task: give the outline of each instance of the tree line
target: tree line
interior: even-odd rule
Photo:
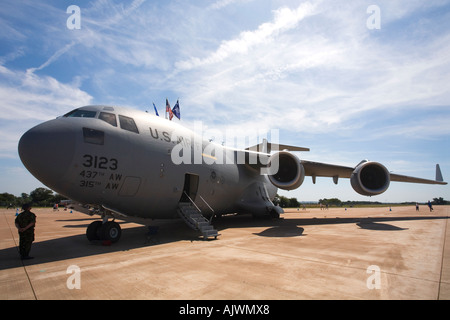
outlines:
[[[367,206],[372,206],[385,205],[387,204],[375,201],[342,201],[336,198],[331,198],[329,199],[325,198],[323,199],[319,199],[317,203],[312,204],[314,206],[321,205],[331,207],[344,207]],[[293,208],[298,207],[302,204],[295,198],[290,198],[283,196],[277,194],[273,201],[274,204],[279,206],[283,208]],[[450,201],[445,200],[441,197],[437,198],[433,198],[432,205],[450,205]],[[404,202],[398,204],[407,205],[415,205],[417,202]],[[307,204],[311,207],[311,203]]]
[[[20,197],[7,193],[0,194],[0,207],[20,207],[26,203],[31,203],[35,206],[46,207],[51,207],[55,204],[68,198],[53,192],[52,190],[40,187],[33,190],[30,194],[22,193]],[[336,198],[330,198],[318,199],[318,204],[320,205],[332,207],[349,207],[363,205],[383,205],[385,203],[368,201],[342,201]],[[295,208],[300,206],[301,204],[295,197],[290,198],[276,194],[273,203],[283,208]],[[450,205],[450,201],[445,200],[441,197],[437,198],[433,198],[432,205]],[[414,205],[416,202],[404,202],[403,205]]]
[[[0,206],[5,207],[20,207],[26,203],[30,203],[35,206],[44,207],[51,207],[55,204],[67,198],[59,194],[53,192],[52,190],[40,187],[34,190],[29,194],[23,193],[18,197],[12,194],[6,193],[0,194]]]
[[[327,199],[325,198],[319,200],[319,204],[338,207],[351,207],[356,206],[383,205],[390,204],[388,203],[383,203],[376,201],[342,201],[336,198]],[[450,204],[450,201],[445,200],[441,197],[437,198],[433,198],[433,201],[430,202],[434,205],[446,205]],[[415,202],[402,202],[400,203],[390,203],[393,204],[410,205],[414,205],[417,203]],[[421,204],[427,204],[425,203],[418,203]]]

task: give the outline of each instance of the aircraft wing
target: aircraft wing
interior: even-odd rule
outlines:
[[[304,160],[298,158],[290,151],[308,151],[308,148],[304,148],[286,145],[272,144],[265,140],[260,144],[243,150],[245,157],[245,163],[250,167],[257,170],[261,170],[261,174],[267,174],[271,183],[277,187],[286,190],[292,190],[298,188],[303,182],[305,176],[311,176],[314,184],[317,177],[332,177],[334,183],[338,184],[339,178],[348,178],[354,190],[362,195],[371,196],[380,194],[386,191],[392,181],[413,183],[447,185],[443,180],[439,165],[436,165],[436,178],[433,180],[394,174],[388,171],[385,166],[380,163],[367,160],[364,160],[354,167],[350,167]],[[274,154],[269,154],[274,148],[277,152]]]
[[[335,183],[337,184],[338,178],[350,178],[354,171],[359,165],[354,168],[350,167],[336,165],[321,163],[302,160],[301,162],[305,170],[305,176],[313,176],[313,181],[315,184],[315,177],[333,177]],[[390,173],[390,181],[403,182],[413,183],[428,184],[434,184],[445,185],[448,183],[443,181],[441,171],[439,166],[437,163],[436,168],[436,176],[435,180],[419,178],[396,174]]]
[[[420,178],[413,177],[401,175],[393,174],[390,175],[391,181],[406,182],[412,183],[431,184],[447,185],[447,182],[444,182],[443,179],[439,164],[436,164],[436,176],[435,180],[424,179]]]

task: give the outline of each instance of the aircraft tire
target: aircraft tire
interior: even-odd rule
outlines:
[[[121,235],[121,228],[119,224],[113,221],[111,221],[102,225],[99,231],[100,236],[100,240],[105,240],[110,241],[113,243],[117,242],[120,239]]]
[[[102,222],[100,221],[93,221],[88,227],[86,231],[86,235],[89,241],[99,240],[98,232],[101,226],[102,226]]]
[[[280,218],[280,214],[275,210],[271,210],[269,214],[271,219],[278,219]]]

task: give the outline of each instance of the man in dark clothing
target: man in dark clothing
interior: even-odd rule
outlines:
[[[429,200],[428,202],[428,206],[430,210],[431,213],[433,210],[432,204]]]
[[[33,259],[29,255],[31,248],[32,243],[34,240],[34,230],[36,222],[36,218],[35,214],[31,212],[31,204],[25,204],[22,208],[23,212],[18,215],[15,220],[15,224],[19,232],[19,236],[20,240],[19,245],[19,251],[22,259]]]

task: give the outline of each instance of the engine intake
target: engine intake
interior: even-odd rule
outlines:
[[[297,188],[303,183],[305,175],[305,171],[303,166],[298,158],[293,154],[285,151],[281,151],[272,155],[269,159],[269,172],[268,177],[272,184],[277,187],[281,189],[288,190],[292,190]]]
[[[375,162],[368,161],[364,161],[359,164],[354,170],[350,178],[351,184],[354,190],[358,193],[362,195],[369,196],[378,195],[386,191],[390,184],[390,174],[386,168],[386,167],[379,163]]]

